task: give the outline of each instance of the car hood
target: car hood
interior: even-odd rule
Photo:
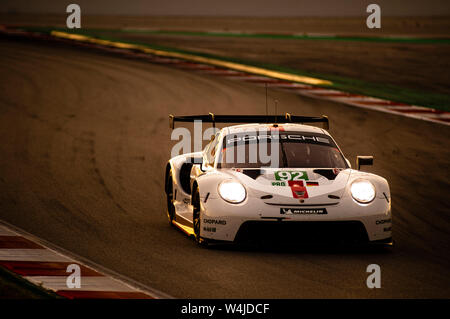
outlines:
[[[263,199],[265,203],[277,205],[286,205],[303,203],[305,205],[335,204],[339,202],[342,197],[351,173],[351,169],[324,169],[318,168],[294,169],[290,168],[282,169],[265,168],[263,169],[231,169],[227,172],[241,182],[246,188],[249,196]]]

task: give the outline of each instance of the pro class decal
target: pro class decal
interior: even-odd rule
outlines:
[[[306,209],[300,208],[280,208],[280,214],[285,215],[316,215],[327,214],[327,212],[326,208],[310,208]]]
[[[306,171],[275,171],[274,174],[276,180],[279,181],[293,181],[304,180],[308,180],[308,176]]]
[[[279,181],[275,182],[272,182],[272,186],[286,186],[286,183],[283,181]]]

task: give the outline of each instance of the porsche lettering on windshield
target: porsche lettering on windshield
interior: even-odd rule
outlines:
[[[255,135],[247,135],[241,136],[231,137],[227,139],[226,145],[231,144],[246,142],[258,141],[265,140],[289,140],[294,141],[313,142],[326,144],[330,144],[330,140],[324,137],[316,136],[310,136],[298,134],[279,134],[269,135],[265,134],[261,135]]]

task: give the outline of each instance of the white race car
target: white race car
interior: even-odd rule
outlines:
[[[221,128],[202,151],[176,156],[170,159],[166,167],[165,190],[167,197],[167,212],[170,223],[192,236],[202,245],[214,242],[230,242],[278,240],[288,243],[379,243],[392,245],[391,214],[391,196],[388,182],[382,177],[359,170],[361,165],[373,165],[373,156],[357,156],[357,170],[353,169],[330,134],[324,129],[302,123],[322,122],[328,130],[328,120],[327,116],[315,117],[292,116],[288,113],[283,116],[243,115],[210,115],[169,117],[172,130],[175,122],[192,122],[198,120],[214,123],[249,123]]]

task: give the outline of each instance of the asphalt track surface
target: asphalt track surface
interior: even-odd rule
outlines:
[[[279,112],[308,115],[327,114],[331,120],[331,132],[352,162],[356,155],[375,155],[374,166],[367,170],[385,176],[390,182],[393,200],[393,230],[397,246],[386,249],[361,249],[290,247],[282,249],[241,247],[202,249],[182,233],[168,225],[165,209],[164,186],[164,167],[175,142],[170,140],[167,115],[206,113],[264,113],[266,95],[261,87],[218,77],[204,75],[60,44],[0,39],[0,218],[33,234],[124,275],[176,297],[189,298],[407,298],[450,297],[449,267],[450,263],[449,172],[450,153],[449,142],[450,127],[299,96],[291,93],[270,90],[269,97],[279,99]],[[381,265],[382,289],[368,289],[366,267],[370,264]]]

